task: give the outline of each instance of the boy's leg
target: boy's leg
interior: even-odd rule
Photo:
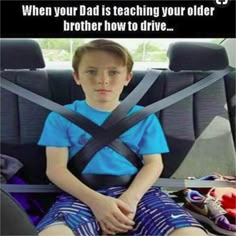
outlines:
[[[56,235],[61,236],[59,235],[64,236],[75,236],[75,235],[69,227],[63,224],[59,224],[61,225],[55,225],[46,227],[46,228],[39,233],[39,236],[55,236],[53,235],[58,236]]]
[[[202,229],[197,227],[183,227],[185,228],[180,228],[175,230],[171,233],[170,234],[169,236],[183,236],[187,235],[196,236],[205,236],[209,235]]]
[[[204,227],[186,211],[174,201],[165,193],[161,192],[158,187],[152,187],[143,197],[141,201],[139,202],[138,207],[136,214],[135,219],[136,224],[134,229],[129,233],[132,235],[156,235],[160,236],[173,235],[193,235],[204,236],[208,235],[203,231]]]
[[[59,197],[55,203],[44,217],[37,226],[38,231],[40,236],[52,235],[87,235],[85,234],[94,235],[99,235],[100,231],[100,227],[93,214],[90,208],[86,205],[77,199],[67,194],[64,194]]]

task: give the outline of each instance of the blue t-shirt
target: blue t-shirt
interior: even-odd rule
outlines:
[[[39,145],[55,147],[68,147],[69,151],[69,159],[73,157],[87,142],[92,136],[82,129],[57,113],[51,112],[47,118],[40,139],[38,143]],[[142,155],[151,154],[158,154],[168,152],[168,146],[158,119],[155,115],[150,115],[145,119],[129,129],[120,136],[120,140],[127,144],[128,146],[142,158]],[[100,174],[123,175],[134,175],[138,170],[126,158],[107,146],[106,146],[95,154],[92,160],[88,164],[83,171],[83,173],[90,174]],[[99,126],[107,119],[111,112],[108,112],[94,109],[84,101],[76,101],[71,104],[64,106],[88,118]],[[141,106],[134,106],[128,115],[136,112],[142,108]]]

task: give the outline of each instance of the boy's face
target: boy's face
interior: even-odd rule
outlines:
[[[121,58],[120,58],[114,54],[104,51],[98,50],[85,53],[82,57],[78,69],[78,74],[74,73],[74,78],[77,84],[81,85],[85,95],[87,103],[97,108],[112,110],[118,105],[119,101],[119,97],[124,87],[128,84],[132,77],[132,74],[127,72],[127,68],[124,64]]]

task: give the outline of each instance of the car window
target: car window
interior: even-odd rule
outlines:
[[[117,42],[128,48],[132,55],[134,60],[134,70],[140,70],[150,68],[167,68],[168,66],[167,50],[170,44],[179,41],[193,41],[212,42],[219,43],[223,40],[222,38],[208,39],[170,39],[157,39],[153,38],[145,39],[131,39],[123,38],[121,39],[111,39]],[[93,39],[89,38],[89,39],[84,38],[82,39],[63,39],[59,38],[55,39],[51,38],[46,38],[44,39],[36,39],[39,43],[42,49],[47,69],[71,69],[71,62],[73,53],[78,46],[83,44]]]

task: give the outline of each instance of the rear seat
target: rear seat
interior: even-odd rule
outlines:
[[[235,163],[235,151],[233,146],[232,131],[236,127],[233,121],[230,127],[229,116],[232,121],[233,98],[236,94],[231,90],[226,90],[226,86],[229,82],[229,77],[234,80],[235,73],[227,76],[226,80],[221,80],[200,92],[161,111],[158,115],[163,126],[170,148],[170,153],[164,155],[165,168],[161,177],[185,178],[191,175],[201,176],[214,172],[219,172],[223,174],[235,174],[235,169],[233,163]],[[81,88],[76,85],[72,78],[72,70],[47,70],[43,70],[44,64],[40,49],[35,41],[28,40],[1,40],[2,50],[1,75],[30,90],[64,105],[70,103],[76,99],[84,98]],[[223,47],[211,44],[179,43],[170,48],[169,53],[171,70],[182,70],[178,73],[168,70],[163,72],[160,78],[145,95],[138,104],[145,106],[176,92],[190,85],[209,74],[208,70],[218,70],[224,68],[228,65],[228,60]],[[22,98],[18,97],[3,89],[1,94],[2,98],[1,121],[1,142],[5,144],[19,144],[36,143],[40,134],[45,118],[49,111]],[[135,71],[133,79],[128,87],[122,92],[121,100],[137,85],[146,71]],[[196,167],[193,172],[192,166]]]
[[[163,174],[169,178],[170,174],[173,178],[185,178],[188,176],[194,176],[198,177],[217,172],[230,175],[235,175],[235,160],[236,160],[231,128],[229,120],[227,97],[225,82],[226,78],[218,81],[212,85],[166,109],[161,112],[161,121],[170,146],[170,153],[166,154],[164,159],[166,167]],[[187,86],[190,85],[204,77],[211,71],[221,70],[228,66],[228,59],[225,50],[222,46],[206,43],[177,43],[170,48],[168,53],[170,62],[169,63],[170,69],[178,72],[167,71],[165,74],[165,96],[174,93]]]
[[[227,174],[235,175],[235,169],[233,164],[235,163],[235,151],[232,136],[232,129],[236,124],[230,126],[229,117],[232,117],[232,111],[228,109],[233,107],[233,90],[226,89],[226,85],[230,82],[228,78],[233,72],[223,79],[194,95],[185,99],[170,107],[165,109],[158,114],[164,129],[170,148],[170,152],[163,155],[165,167],[161,177],[185,178],[193,175],[197,177],[216,172]],[[215,71],[223,69],[228,66],[228,59],[225,51],[223,47],[214,44],[182,43],[177,43],[169,50],[170,64],[170,70],[163,71],[159,79],[144,96],[138,104],[146,106],[191,85],[201,79],[207,76],[211,71]],[[53,96],[54,100],[62,104],[69,103],[77,99],[84,99],[81,88],[76,85],[72,78],[72,71],[68,70],[58,71],[48,70],[50,87],[53,92]],[[145,71],[135,71],[133,79],[127,88],[122,92],[121,99],[125,98],[137,85],[144,76]],[[65,97],[66,93],[70,97]]]
[[[228,109],[236,109],[233,100],[236,92],[228,89],[229,78],[235,81],[235,73],[226,76],[225,80],[221,80],[196,94],[185,99],[158,113],[167,138],[170,149],[170,153],[163,155],[165,167],[161,177],[184,178],[191,176],[198,177],[216,172],[229,175],[235,175],[235,152],[232,135],[232,128],[235,129],[235,123],[230,125],[229,118],[233,119],[233,111]],[[76,86],[72,78],[72,70],[45,70],[40,48],[35,41],[27,40],[1,40],[1,76],[18,84],[38,94],[51,99],[61,104],[67,104],[76,99],[83,99],[84,97],[80,87]],[[29,183],[43,183],[47,182],[45,175],[45,154],[36,144],[40,134],[46,117],[49,111],[1,88],[1,152],[16,157],[22,160],[26,160],[21,155],[28,155],[25,164]],[[190,85],[209,74],[208,70],[218,70],[229,65],[222,47],[213,45],[189,44],[184,43],[173,46],[169,51],[170,69],[163,71],[160,78],[145,95],[139,103],[144,106],[148,105],[180,90]],[[133,80],[122,94],[121,99],[127,96],[139,82],[146,71],[135,71]],[[202,55],[207,58],[211,57],[207,69],[203,61]],[[201,53],[195,53],[201,49]],[[27,151],[21,153],[22,149]],[[171,70],[178,70],[177,73]],[[30,147],[31,151],[27,154]]]
[[[1,120],[1,152],[17,158],[24,164],[25,170],[25,175],[30,183],[39,183],[47,181],[45,174],[45,158],[44,149],[36,144],[43,127],[46,118],[49,112],[48,110],[33,103],[23,98],[19,97],[4,89],[1,89],[1,108],[0,112]],[[29,40],[1,39],[1,76],[35,93],[47,98],[51,98],[48,83],[47,71],[43,70],[45,66],[40,47],[34,40]]]
[[[32,40],[7,40],[1,39],[1,76],[17,84],[46,98],[50,98],[50,94],[48,84],[48,80],[46,71],[41,69],[45,67],[44,61],[41,54],[41,50],[36,42]],[[44,121],[48,113],[47,110],[29,101],[15,95],[3,89],[2,88],[1,93],[1,142],[8,143],[23,144],[36,142],[41,132]]]

